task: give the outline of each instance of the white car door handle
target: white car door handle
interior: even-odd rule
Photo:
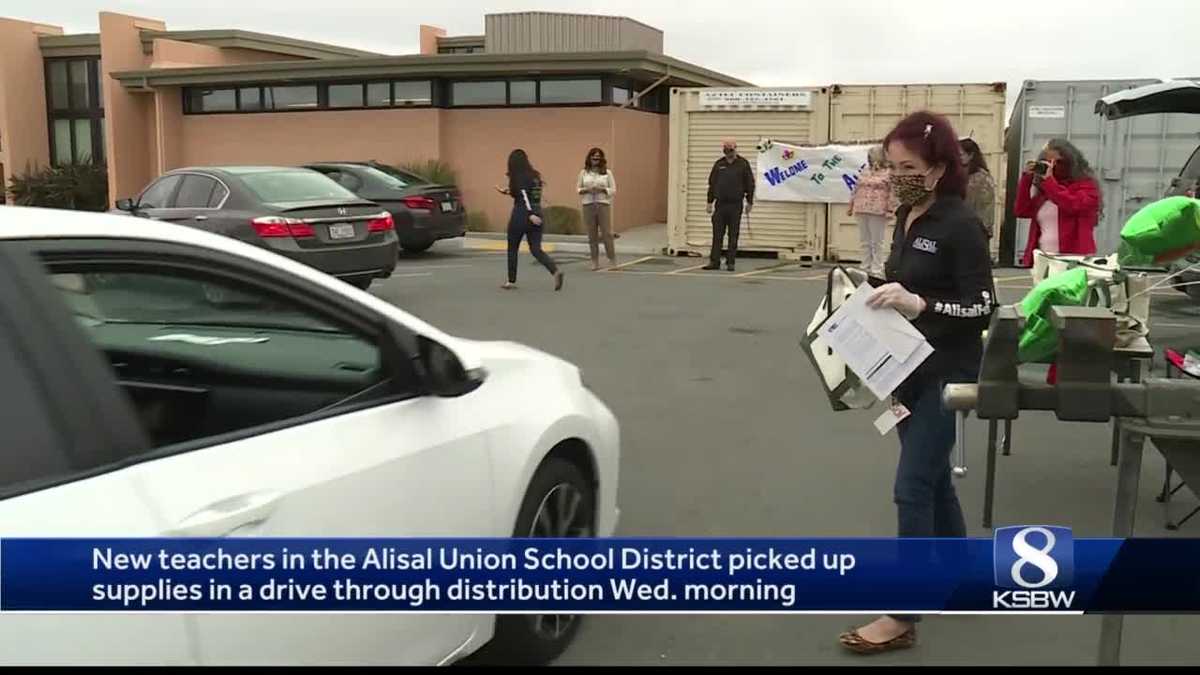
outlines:
[[[264,491],[235,496],[212,504],[187,517],[174,528],[166,532],[167,536],[186,537],[217,537],[224,536],[240,528],[264,522],[271,516],[282,497],[282,492]]]

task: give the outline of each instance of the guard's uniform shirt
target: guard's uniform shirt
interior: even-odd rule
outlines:
[[[723,205],[737,204],[740,208],[744,200],[753,206],[755,187],[755,179],[753,170],[746,159],[739,155],[731,163],[723,157],[717,160],[712,167],[708,181],[707,202]]]
[[[938,196],[929,210],[906,228],[910,207],[902,206],[897,212],[892,249],[885,268],[888,282],[897,282],[926,301],[926,310],[913,321],[913,325],[925,336],[935,351],[895,394],[903,400],[908,392],[967,370],[976,371],[982,358],[982,334],[987,328],[996,305],[991,259],[981,221],[962,198],[951,196]]]

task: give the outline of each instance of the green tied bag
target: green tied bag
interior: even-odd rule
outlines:
[[[1083,306],[1087,300],[1089,292],[1087,270],[1082,267],[1077,267],[1046,278],[1031,290],[1019,305],[1021,313],[1025,318],[1025,326],[1020,338],[1018,350],[1018,360],[1022,363],[1042,362],[1054,356],[1057,351],[1058,343],[1057,329],[1053,326],[1050,315],[1051,307],[1064,305]]]
[[[1122,229],[1119,256],[1120,264],[1124,266],[1143,266],[1160,265],[1183,257],[1200,248],[1200,200],[1179,196],[1156,201],[1142,208],[1130,218]]]

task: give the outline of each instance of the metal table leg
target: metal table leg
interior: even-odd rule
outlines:
[[[1112,537],[1125,538],[1132,536],[1136,515],[1136,508],[1145,436],[1122,427],[1120,439],[1120,452],[1112,531]],[[1121,642],[1124,616],[1119,614],[1105,614],[1102,618],[1098,656],[1098,663],[1102,666],[1114,666],[1120,664]]]
[[[985,484],[985,494],[983,520],[982,524],[984,528],[991,529],[993,522],[994,491],[996,468],[997,442],[996,436],[998,424],[997,420],[993,419],[988,421],[987,458],[987,464]]]

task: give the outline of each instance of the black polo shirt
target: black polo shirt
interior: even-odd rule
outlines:
[[[902,207],[898,210],[891,252],[885,267],[887,281],[897,282],[926,301],[926,310],[912,322],[936,351],[909,379],[901,389],[911,392],[913,387],[929,384],[932,378],[943,379],[977,371],[982,357],[982,334],[987,328],[997,303],[988,244],[980,219],[961,197],[939,196],[927,212],[906,228],[910,207]],[[896,396],[907,398],[901,390]]]

